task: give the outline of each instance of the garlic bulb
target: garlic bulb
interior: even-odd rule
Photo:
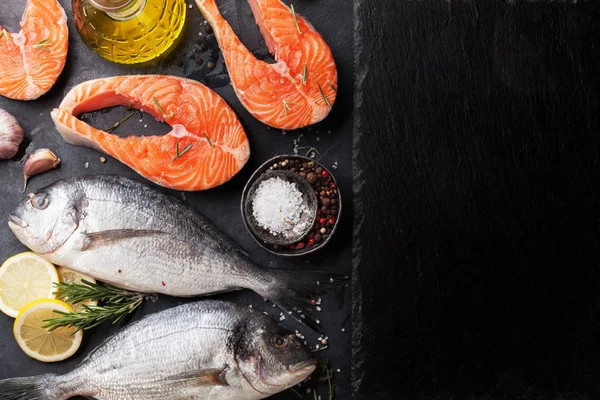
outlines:
[[[60,160],[53,152],[48,149],[43,148],[36,151],[28,156],[24,165],[24,185],[23,192],[25,191],[27,183],[29,177],[45,172],[55,168],[60,164]]]
[[[9,159],[15,156],[18,151],[20,143],[23,141],[24,134],[22,129],[15,118],[5,110],[0,109],[0,159]]]

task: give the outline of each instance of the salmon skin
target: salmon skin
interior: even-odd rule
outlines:
[[[173,76],[146,75],[142,76],[121,76],[92,80],[79,84],[68,93],[58,108],[53,110],[51,115],[57,129],[63,138],[71,144],[89,147],[108,154],[127,165],[152,182],[171,189],[190,191],[209,189],[224,183],[238,173],[248,160],[250,153],[249,143],[243,128],[234,112],[222,98],[213,91],[198,82]],[[173,129],[163,136],[129,137],[123,138],[95,128],[76,118],[78,114],[118,105],[132,107],[150,114],[160,121],[168,123]]]
[[[29,195],[16,207],[9,217],[8,226],[22,243],[54,264],[78,271],[119,287],[145,293],[159,293],[174,296],[198,296],[243,289],[250,289],[276,304],[309,327],[318,330],[319,324],[310,300],[330,289],[339,276],[325,272],[263,268],[254,263],[241,248],[206,219],[189,207],[170,197],[137,181],[115,176],[88,176],[62,180]]]
[[[0,25],[0,95],[17,100],[34,100],[46,93],[55,83],[64,67],[68,50],[68,35],[67,18],[64,10],[57,0],[28,0],[21,21],[21,30],[17,33],[10,33]]]
[[[275,57],[277,63],[271,64],[257,59],[241,42],[225,19],[221,16],[215,0],[196,0],[196,4],[213,29],[225,60],[233,88],[242,104],[256,118],[267,125],[280,129],[297,129],[317,123],[327,116],[336,100],[338,79],[337,70],[333,56],[327,44],[318,32],[305,19],[279,0],[248,0],[269,50]]]

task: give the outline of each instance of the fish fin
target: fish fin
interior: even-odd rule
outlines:
[[[226,379],[226,373],[229,368],[230,367],[226,366],[222,368],[205,369],[187,372],[176,375],[171,377],[170,380],[188,386],[229,386],[229,385]]]
[[[260,294],[275,304],[293,318],[304,325],[319,333],[323,333],[319,320],[311,308],[311,301],[316,299],[318,295],[323,294],[331,290],[342,281],[348,279],[348,276],[317,271],[274,270],[277,286],[269,288],[266,292]]]
[[[83,242],[81,248],[82,251],[90,250],[99,247],[113,244],[115,242],[120,240],[134,238],[151,236],[164,233],[163,232],[154,230],[118,229],[116,230],[111,230],[89,233],[85,233],[83,236]]]
[[[17,378],[12,378],[0,380],[0,399],[5,400],[56,400],[64,398],[64,393],[61,393],[58,386],[57,375],[51,374],[37,376]]]

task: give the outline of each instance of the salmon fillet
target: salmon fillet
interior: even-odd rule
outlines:
[[[336,65],[330,49],[319,33],[303,18],[279,0],[248,0],[257,23],[270,51],[275,57],[277,63],[271,64],[257,59],[241,42],[225,19],[221,16],[215,0],[196,0],[196,4],[213,29],[225,60],[233,88],[244,107],[256,118],[267,125],[281,129],[298,129],[321,121],[328,115],[336,99],[338,79]]]
[[[67,20],[64,10],[57,0],[28,0],[25,9],[21,22],[21,29],[19,33],[10,33],[0,25],[0,95],[17,100],[34,100],[47,92],[55,83],[65,65],[68,48],[68,33]]]
[[[68,93],[58,108],[53,110],[51,115],[57,129],[63,138],[71,144],[90,147],[108,154],[127,165],[149,180],[162,186],[178,190],[193,191],[208,189],[223,184],[239,172],[248,160],[250,153],[249,144],[243,128],[234,112],[220,96],[205,86],[195,81],[172,76],[147,75],[143,76],[121,76],[92,80],[79,84]],[[162,136],[130,137],[122,138],[95,128],[76,118],[78,114],[118,105],[127,106],[139,109],[170,125],[174,129]]]

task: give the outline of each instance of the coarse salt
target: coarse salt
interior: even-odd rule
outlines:
[[[307,207],[303,203],[303,195],[297,188],[295,183],[286,181],[278,177],[272,177],[260,183],[255,193],[252,204],[252,212],[254,217],[260,226],[268,231],[275,236],[279,234],[290,237],[300,234],[307,229],[307,224],[313,221],[308,221],[302,219],[302,214],[308,211]]]

